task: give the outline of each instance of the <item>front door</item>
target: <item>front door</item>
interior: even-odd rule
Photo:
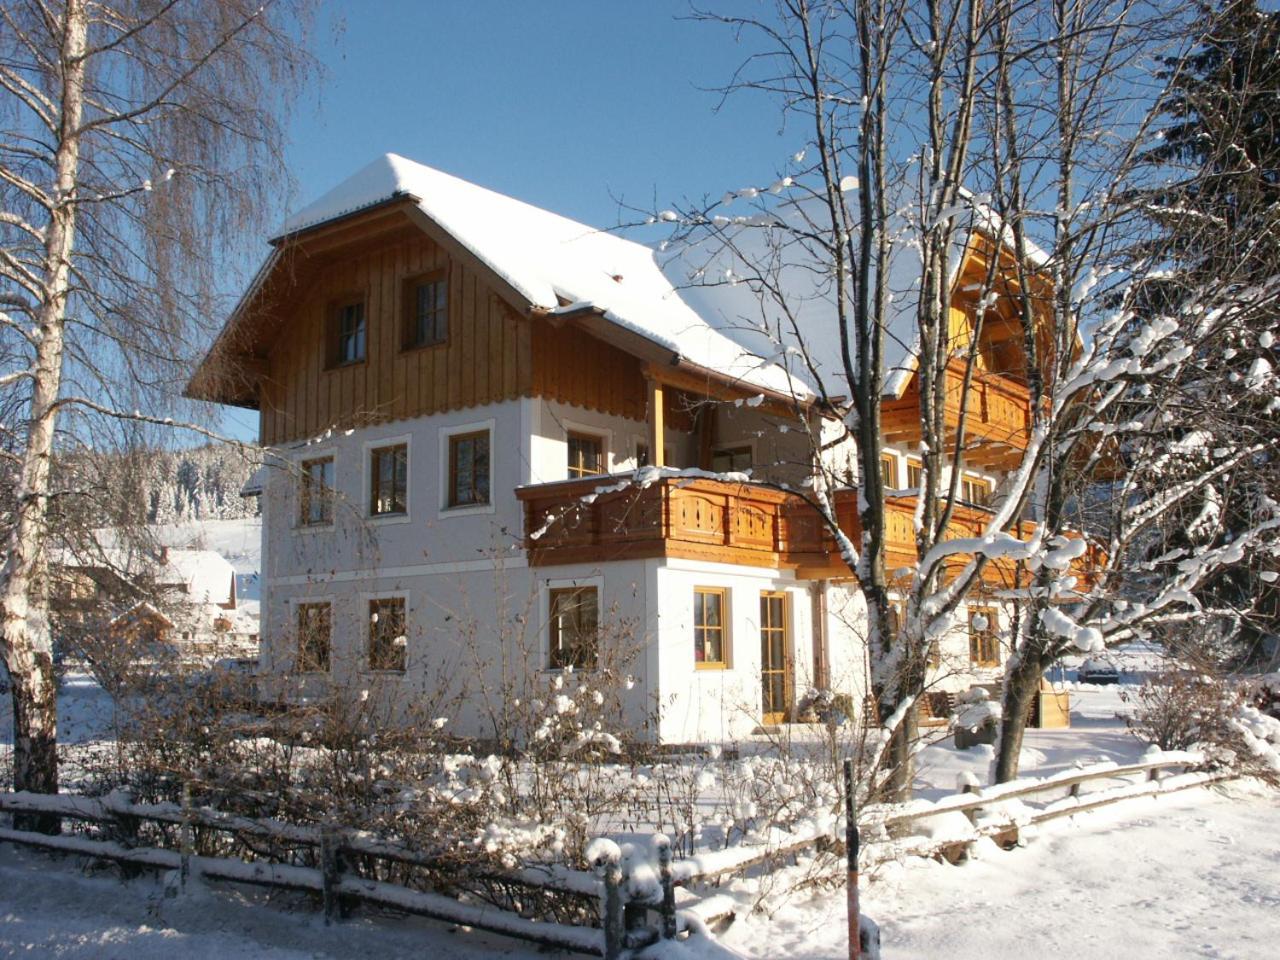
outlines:
[[[762,695],[762,719],[764,723],[780,723],[788,720],[791,704],[790,700],[791,682],[790,670],[791,658],[791,644],[788,627],[787,594],[779,592],[761,592],[760,601],[761,667]]]

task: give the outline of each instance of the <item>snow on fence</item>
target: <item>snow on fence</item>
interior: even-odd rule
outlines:
[[[794,831],[773,830],[765,840],[673,860],[670,844],[656,836],[657,867],[634,863],[614,841],[598,840],[587,851],[595,870],[581,871],[559,866],[531,866],[498,876],[494,880],[595,901],[600,907],[599,927],[534,919],[490,904],[462,902],[456,898],[355,875],[343,869],[346,855],[428,867],[439,864],[434,856],[332,825],[310,826],[245,817],[187,803],[140,804],[121,790],[98,799],[66,794],[0,793],[0,813],[40,813],[102,825],[110,839],[45,834],[0,828],[0,840],[132,865],[235,882],[319,893],[328,923],[354,900],[577,952],[611,958],[733,916],[734,902],[725,895],[695,895],[688,888],[758,868],[772,869],[815,847],[838,850],[831,819],[810,821]],[[960,792],[933,802],[870,806],[862,811],[863,868],[905,856],[960,858],[971,843],[984,838],[1013,839],[1020,828],[1136,797],[1159,795],[1229,779],[1229,771],[1204,771],[1199,753],[1160,753],[1133,764],[1104,763],[1043,778],[980,788],[970,776],[959,785]],[[190,839],[194,827],[314,849],[320,867],[195,855]],[[141,820],[179,828],[179,850],[137,845]],[[1121,784],[1086,792],[1083,785],[1118,780]],[[1058,794],[1036,808],[1026,802],[1044,794]]]

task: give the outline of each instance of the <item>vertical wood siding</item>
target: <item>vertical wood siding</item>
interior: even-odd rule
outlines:
[[[301,283],[269,354],[269,376],[262,381],[260,399],[260,435],[265,444],[277,444],[321,434],[332,426],[341,428],[499,402],[530,394],[534,378],[531,321],[521,317],[489,288],[478,270],[449,259],[443,249],[424,236],[388,243],[358,251],[308,272],[315,280]],[[438,346],[406,350],[401,347],[404,280],[439,268],[448,270],[449,292],[448,342]],[[364,294],[366,317],[366,359],[361,363],[326,370],[328,312],[335,299],[351,293]],[[572,350],[560,362],[577,363]]]

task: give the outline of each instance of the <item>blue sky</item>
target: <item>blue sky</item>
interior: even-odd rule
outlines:
[[[689,15],[689,0],[474,0],[366,1],[326,4],[312,47],[329,72],[323,84],[300,103],[291,121],[290,165],[299,185],[294,206],[311,199],[381,153],[395,152],[593,225],[612,226],[620,220],[615,196],[644,207],[767,180],[802,143],[802,130],[780,133],[777,109],[759,96],[738,96],[716,113],[719,95],[706,89],[726,83],[746,53],[726,27],[677,19]],[[346,21],[336,32],[333,19]]]

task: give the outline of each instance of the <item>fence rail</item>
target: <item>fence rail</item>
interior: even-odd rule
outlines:
[[[469,902],[343,871],[345,854],[404,864],[439,866],[439,859],[427,851],[415,850],[329,825],[303,825],[245,817],[191,804],[142,804],[120,791],[100,798],[0,792],[0,813],[41,814],[102,825],[110,840],[0,828],[0,841],[157,869],[230,881],[320,894],[327,923],[350,901],[361,901],[549,946],[611,958],[687,929],[733,915],[733,900],[722,895],[690,896],[677,905],[676,888],[714,882],[726,876],[789,861],[794,855],[820,845],[837,849],[829,824],[808,823],[789,833],[774,831],[766,843],[740,845],[672,861],[670,846],[659,843],[659,888],[642,896],[631,896],[616,845],[607,844],[594,872],[534,865],[490,879],[593,900],[601,906],[600,927],[541,921],[489,904]],[[1041,779],[980,788],[973,784],[941,800],[865,807],[859,819],[864,836],[863,865],[868,866],[905,856],[956,856],[978,838],[1008,836],[1020,828],[1138,797],[1160,795],[1230,779],[1228,771],[1204,771],[1198,753],[1165,754],[1129,765],[1102,764]],[[193,826],[315,851],[318,867],[193,854],[190,832]],[[939,837],[900,836],[911,824],[956,813],[965,815],[971,828]],[[180,850],[137,844],[142,820],[179,828]],[[1124,781],[1099,791],[1083,792],[1083,785],[1107,781]],[[1046,794],[1056,794],[1035,810],[1022,802]]]

